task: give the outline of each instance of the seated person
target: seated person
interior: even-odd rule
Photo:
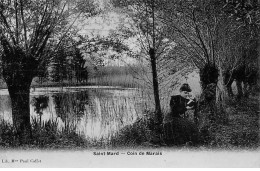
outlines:
[[[170,113],[171,117],[184,118],[185,116],[185,112],[188,110],[195,109],[196,112],[196,104],[197,104],[195,99],[191,99],[189,94],[191,91],[191,89],[189,85],[185,83],[180,88],[180,93],[179,95],[175,95],[171,97],[170,104],[170,108],[171,112]],[[194,120],[196,116],[194,111]]]

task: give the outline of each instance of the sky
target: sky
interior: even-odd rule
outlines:
[[[109,35],[110,31],[116,30],[119,25],[123,23],[127,28],[129,25],[129,20],[125,20],[124,15],[118,12],[115,12],[111,7],[110,9],[106,9],[105,12],[95,17],[92,17],[87,19],[83,18],[84,19],[79,19],[76,23],[77,27],[81,29],[80,34],[84,35],[88,35],[89,37],[93,37],[98,35],[102,37],[104,36],[105,37]],[[124,55],[118,60],[113,61],[109,60],[107,63],[111,65],[121,65],[136,64],[137,62],[135,59],[131,58],[126,55]],[[141,49],[138,41],[137,38],[130,38],[124,41],[124,43],[126,43],[131,50],[132,51],[138,52],[142,50]],[[110,0],[98,0],[101,5],[102,8],[104,8],[104,4]],[[108,55],[110,55],[114,53],[115,52],[109,52]]]
[[[108,36],[109,32],[110,31],[116,29],[117,25],[119,21],[118,16],[118,14],[111,12],[108,13],[104,15],[106,16],[99,16],[83,20],[79,20],[79,22],[75,24],[82,29],[79,33],[84,35],[88,35],[91,36],[92,34],[97,35],[104,36]]]
[[[105,37],[109,35],[110,31],[115,30],[120,22],[120,16],[117,12],[110,11],[100,15],[99,16],[93,17],[86,19],[80,19],[75,23],[80,30],[79,34],[84,35],[86,35],[90,37],[93,37],[98,35],[102,37]],[[125,55],[123,55],[121,59],[115,60],[108,60],[104,63],[106,63],[110,65],[121,65],[119,66],[125,65],[132,64],[136,63],[136,60]],[[136,45],[135,40],[131,39],[130,39],[125,42],[131,47],[129,48],[134,48]],[[115,53],[113,52],[108,52],[109,55]]]

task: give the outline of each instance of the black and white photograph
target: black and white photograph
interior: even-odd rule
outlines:
[[[260,0],[0,0],[0,168],[159,168],[260,168],[260,163],[260,104]]]

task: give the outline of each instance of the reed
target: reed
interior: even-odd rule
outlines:
[[[88,81],[89,84],[99,85],[108,86],[119,86],[129,88],[139,88],[143,83],[141,79],[139,79],[141,71],[141,68],[137,66],[106,66],[99,69],[99,70],[92,74]]]
[[[131,127],[138,117],[142,115],[142,111],[145,106],[143,104],[142,93],[132,94],[130,93],[134,90],[129,90],[129,92],[122,92],[121,89],[99,91],[95,89],[91,89],[86,92],[85,91],[75,92],[63,92],[47,95],[49,100],[41,101],[39,97],[35,98],[32,103],[36,108],[36,98],[39,103],[38,106],[47,106],[47,108],[33,111],[38,115],[31,119],[32,129],[33,134],[32,139],[29,143],[32,147],[43,148],[65,148],[70,146],[75,147],[110,147],[114,136],[120,129],[124,129],[124,127]],[[78,125],[84,123],[83,127],[89,132],[98,130],[98,127],[93,123],[97,121],[100,122],[101,128],[101,135],[95,136],[90,135],[79,129]],[[19,142],[15,145],[16,140],[19,141],[15,136],[15,132],[11,132],[15,140],[9,140],[5,137],[3,137],[3,142],[7,142],[8,146],[12,147],[19,146]],[[9,130],[4,132],[9,132],[13,129],[12,125],[5,123],[5,130]],[[46,113],[42,110],[48,110],[50,117],[46,117]],[[52,111],[53,108],[56,111]]]
[[[26,143],[22,143],[19,139],[17,134],[14,129],[13,125],[8,123],[3,120],[0,123],[0,130],[1,128],[0,137],[0,144],[1,148],[55,148],[60,148],[83,147],[87,147],[89,143],[84,139],[85,138],[77,133],[76,133],[74,129],[66,130],[62,129],[58,129],[58,122],[54,120],[44,121],[40,123],[39,120],[40,119],[32,118],[32,134],[30,138]]]

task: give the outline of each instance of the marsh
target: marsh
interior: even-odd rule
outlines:
[[[138,117],[140,117],[141,111],[145,103],[141,96],[138,89],[132,88],[124,88],[104,86],[83,86],[79,87],[58,87],[32,88],[30,94],[30,111],[31,119],[36,119],[42,123],[49,120],[56,120],[59,128],[71,127],[75,128],[77,133],[85,136],[85,138],[94,140],[107,139],[120,129],[127,125],[134,123]],[[11,101],[7,89],[0,89],[0,118],[12,124],[11,105]]]

